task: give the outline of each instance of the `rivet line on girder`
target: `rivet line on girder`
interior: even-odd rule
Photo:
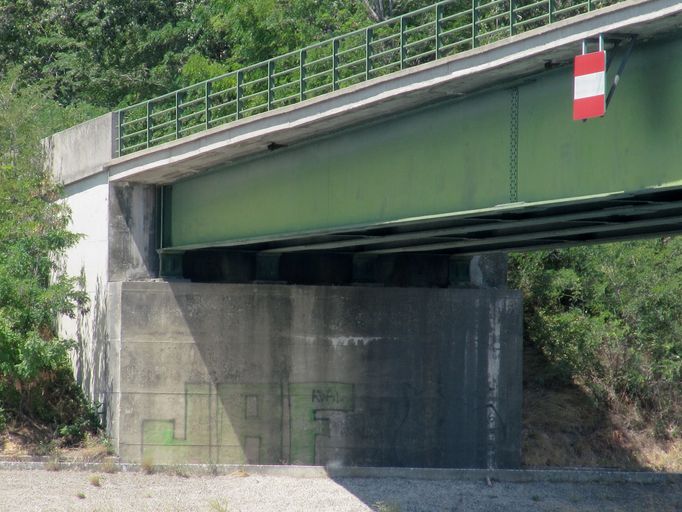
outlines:
[[[518,128],[519,94],[518,86],[511,89],[510,127],[510,150],[509,173],[509,201],[513,203],[518,201]]]

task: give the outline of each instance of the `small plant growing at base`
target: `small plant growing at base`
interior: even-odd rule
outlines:
[[[184,478],[189,478],[189,474],[187,470],[181,466],[176,464],[176,465],[171,466],[168,470],[169,474]]]
[[[86,496],[83,492],[79,492],[75,495],[80,499],[85,499],[86,497]]]
[[[100,466],[100,470],[106,473],[111,474],[116,473],[120,470],[119,469],[118,465],[112,460],[110,459],[106,459]]]
[[[215,512],[230,512],[230,508],[224,503],[217,500],[212,500],[209,504],[210,510],[214,511]]]
[[[61,462],[58,456],[52,456],[49,460],[45,462],[45,469],[49,471],[59,471],[61,468]]]
[[[155,467],[152,459],[148,457],[145,457],[142,462],[141,464],[141,468],[144,473],[150,475],[155,473],[156,472],[156,468]]]
[[[377,512],[401,512],[401,508],[399,504],[395,503],[382,501],[378,501],[373,505],[373,509]]]
[[[92,486],[99,487],[101,486],[101,479],[99,475],[92,475],[89,477],[89,481]]]
[[[53,439],[48,441],[40,441],[37,445],[33,450],[33,454],[39,456],[48,456],[52,455],[56,452],[57,448],[56,442]]]

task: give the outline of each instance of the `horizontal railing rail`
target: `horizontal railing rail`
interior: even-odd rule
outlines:
[[[292,104],[404,69],[479,47],[520,33],[622,1],[610,0],[446,0],[338,37],[333,38],[184,88],[119,110],[117,118],[116,155],[121,156],[171,141],[221,125]]]

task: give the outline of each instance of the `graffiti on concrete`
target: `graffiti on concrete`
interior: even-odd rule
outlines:
[[[331,383],[318,383],[314,384],[290,384],[289,389],[290,421],[290,439],[291,461],[295,463],[313,464],[317,462],[316,451],[318,436],[330,437],[330,420],[327,415],[334,412],[346,413],[354,410],[354,396],[352,384]]]
[[[189,383],[185,384],[184,403],[184,413],[178,414],[182,421],[151,419],[142,421],[141,458],[157,464],[171,464],[180,462],[201,463],[281,463],[316,464],[319,459],[318,446],[333,435],[329,422],[355,410],[354,384],[323,382],[319,383],[299,383],[284,385],[279,383],[223,384],[214,387],[205,383]]]

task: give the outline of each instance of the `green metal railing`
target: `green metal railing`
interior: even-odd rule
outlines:
[[[400,70],[475,48],[536,28],[621,1],[611,0],[446,0],[410,13],[249,66],[123,109],[118,111],[117,156],[122,156],[230,122],[289,105]]]

